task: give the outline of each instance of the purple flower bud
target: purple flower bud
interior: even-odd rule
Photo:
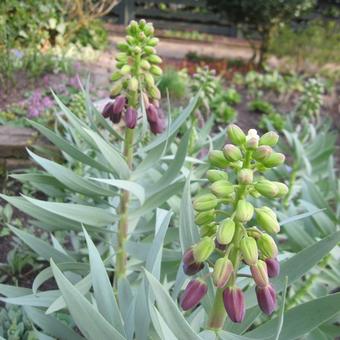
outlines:
[[[180,303],[183,310],[188,310],[198,305],[199,303],[205,295],[207,293],[208,287],[206,283],[199,279],[195,279],[190,281],[186,288],[181,297],[181,301]]]
[[[196,262],[194,258],[193,251],[192,247],[188,248],[190,249],[187,249],[183,255],[183,263],[186,265],[190,265]]]
[[[102,116],[105,118],[109,118],[111,114],[113,106],[113,102],[108,102],[105,106],[102,112]]]
[[[280,272],[280,265],[279,261],[275,258],[269,258],[265,260],[267,267],[268,276],[272,278],[278,276]]]
[[[155,105],[153,104],[149,104],[147,108],[146,107],[147,118],[150,124],[153,123],[157,123],[159,119],[158,112],[158,111]]]
[[[226,250],[227,245],[220,244],[216,238],[215,240],[215,247],[220,250],[222,251]]]
[[[134,109],[130,107],[129,107],[125,113],[125,121],[127,128],[134,129],[136,125],[137,121],[137,111]]]
[[[185,274],[189,276],[193,276],[194,275],[200,271],[204,268],[204,263],[200,263],[196,262],[195,263],[189,264],[184,263],[183,266],[183,270]]]
[[[113,104],[112,110],[114,114],[117,114],[122,113],[123,110],[126,103],[126,100],[124,96],[120,95],[121,96],[117,96],[114,101]]]
[[[271,285],[267,285],[266,287],[256,287],[256,291],[257,299],[260,309],[266,314],[271,315],[276,308],[276,293],[274,289]]]
[[[224,290],[223,295],[224,305],[227,313],[230,318],[233,322],[240,323],[243,321],[245,314],[245,309],[244,294],[243,292],[240,288],[236,287],[228,287]]]
[[[157,134],[162,133],[165,129],[165,122],[164,120],[159,118],[157,121],[158,122],[149,122],[150,128],[152,133]]]

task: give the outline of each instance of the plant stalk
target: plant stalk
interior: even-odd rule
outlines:
[[[125,248],[125,243],[127,238],[128,232],[128,212],[129,196],[129,192],[125,190],[121,190],[121,195],[120,206],[119,211],[120,215],[120,219],[118,227],[118,244],[116,262],[116,279],[118,279],[125,276],[126,272],[126,268],[127,256]],[[130,169],[132,168],[133,154],[133,142],[134,130],[132,129],[126,128],[124,144],[124,156],[128,165]]]

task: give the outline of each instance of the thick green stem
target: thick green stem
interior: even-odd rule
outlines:
[[[226,313],[223,301],[223,289],[219,288],[218,288],[216,292],[214,303],[211,313],[209,317],[208,326],[209,329],[216,330],[221,329],[225,321],[226,317]]]
[[[128,212],[129,196],[129,192],[125,190],[122,190],[121,193],[120,210],[119,208],[120,218],[118,229],[118,244],[116,262],[116,280],[126,275],[126,268],[127,256],[125,248],[125,243],[127,238],[128,230]],[[132,168],[133,152],[133,140],[134,130],[132,129],[126,128],[124,144],[124,155],[127,163],[130,169]]]
[[[216,291],[214,303],[213,307],[210,313],[208,325],[209,329],[217,330],[222,328],[226,317],[226,312],[224,307],[223,298],[223,289],[219,288]],[[237,277],[237,273],[239,266],[240,262],[240,258],[239,245],[241,239],[244,232],[244,227],[240,223],[236,222],[236,228],[234,236],[232,242],[233,247],[230,252],[229,258],[233,265],[234,271],[228,283],[228,286],[231,286],[235,284]],[[243,199],[246,195],[247,185],[241,185],[237,193],[236,198],[233,204],[234,211],[235,210],[239,201]],[[250,168],[251,151],[247,151],[245,155],[245,160],[242,168]]]
[[[297,171],[295,167],[294,166],[290,176],[289,184],[288,188],[288,192],[284,199],[283,204],[286,207],[288,207],[290,198],[296,179],[297,175]]]

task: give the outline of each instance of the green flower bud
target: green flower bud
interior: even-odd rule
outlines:
[[[148,91],[150,96],[154,99],[159,100],[161,98],[161,94],[159,90],[156,86],[152,86],[154,87],[150,87]]]
[[[248,185],[252,183],[253,179],[253,171],[249,169],[241,169],[238,173],[238,182],[239,184]]]
[[[140,32],[138,35],[138,37],[139,41],[143,42],[146,38],[146,34],[144,32]]]
[[[224,154],[222,151],[218,150],[213,150],[209,152],[209,156],[208,157],[211,164],[212,165],[219,168],[227,168],[229,164],[229,163],[224,156]]]
[[[242,130],[241,128],[234,124],[230,124],[227,129],[227,132],[228,136],[232,143],[237,144],[235,145],[240,145],[244,144],[246,140],[246,136]]]
[[[219,244],[225,245],[229,244],[232,240],[235,232],[235,224],[233,220],[229,218],[221,222],[217,230],[216,237]]]
[[[139,31],[139,27],[138,23],[134,20],[132,20],[128,26],[127,29],[127,33],[133,35],[137,34]]]
[[[255,239],[251,237],[246,236],[241,240],[240,245],[240,249],[243,256],[244,261],[249,265],[253,265],[257,263],[258,259],[258,251],[257,244]]]
[[[197,211],[205,211],[213,209],[218,205],[218,200],[216,196],[212,194],[208,193],[210,194],[205,194],[200,196],[194,200],[193,204],[193,208]]]
[[[153,34],[154,32],[154,28],[152,24],[150,23],[149,23],[145,25],[143,31],[144,29],[145,34],[148,35],[148,36]]]
[[[219,258],[215,263],[213,272],[212,276],[213,280],[214,283],[217,288],[222,288],[226,285],[234,270],[232,262],[227,258],[223,257],[225,258]]]
[[[280,136],[276,133],[271,131],[266,133],[260,138],[259,145],[275,146],[277,144],[279,137]]]
[[[197,225],[201,225],[208,224],[214,221],[216,216],[215,212],[214,210],[211,210],[207,211],[203,211],[199,213],[195,216],[195,222]]]
[[[149,62],[145,59],[142,59],[140,63],[140,66],[145,70],[150,70],[151,66]]]
[[[144,49],[145,54],[149,55],[152,54],[156,54],[156,51],[154,47],[149,46],[145,46]]]
[[[130,48],[129,48],[128,44],[124,43],[117,43],[116,46],[119,51],[124,52],[128,52]]]
[[[251,265],[250,268],[253,278],[255,282],[258,287],[265,287],[269,284],[269,280],[267,270],[267,266],[265,262],[261,260],[258,260],[255,264]]]
[[[254,208],[251,203],[250,203],[245,200],[240,200],[237,205],[236,209],[236,213],[235,216],[237,220],[243,223],[245,223],[249,221],[253,216],[254,212]]]
[[[113,73],[111,79],[112,81],[116,81],[122,78],[123,75],[122,74],[120,71],[117,71]]]
[[[137,78],[133,77],[129,80],[129,84],[128,86],[129,90],[133,92],[137,92],[138,90],[138,86],[139,86]]]
[[[163,72],[161,68],[155,65],[152,65],[150,69],[150,72],[156,76],[161,76]]]
[[[131,35],[127,35],[129,36],[126,36],[126,39],[129,45],[134,46],[137,42],[137,40],[133,37]]]
[[[262,195],[268,198],[273,198],[277,196],[279,192],[279,189],[275,182],[271,182],[271,181],[264,179],[260,179],[255,185],[255,189]]]
[[[216,231],[216,225],[215,223],[212,223],[208,224],[200,225],[200,234],[202,237],[207,236],[211,236],[215,235]]]
[[[231,144],[226,144],[228,145],[225,145],[223,152],[226,159],[229,161],[233,162],[238,161],[242,159],[242,155],[241,150],[237,147]]]
[[[129,65],[126,65],[122,66],[122,67],[120,71],[122,75],[126,75],[130,73],[131,71],[131,66]]]
[[[267,146],[260,146],[253,152],[252,157],[257,161],[261,162],[265,160],[271,155],[273,151],[272,151],[271,147]]]
[[[280,226],[277,220],[276,215],[270,208],[266,207],[261,207],[263,208],[259,208],[255,209],[256,213],[256,218],[258,226],[269,233],[273,234],[274,233],[278,233],[280,230]]]
[[[153,54],[148,57],[148,61],[153,64],[158,64],[162,63],[162,59],[157,55],[155,54]]]
[[[214,182],[211,186],[211,190],[217,197],[221,198],[225,198],[231,195],[234,191],[233,185],[227,181],[225,180],[221,180]]]
[[[121,92],[123,88],[122,82],[119,81],[115,83],[111,91],[111,96],[114,97],[118,96]]]
[[[152,46],[150,47],[154,47],[159,43],[159,39],[154,37],[150,39],[149,39],[147,43],[147,45]]]
[[[147,23],[145,19],[141,19],[139,22],[139,28],[143,30],[146,24]]]
[[[215,246],[213,239],[210,237],[204,237],[200,242],[193,246],[193,256],[196,262],[203,262],[207,260],[210,256],[214,250]]]
[[[133,51],[134,54],[137,55],[141,53],[142,51],[141,47],[137,46],[134,46]]]
[[[207,171],[207,177],[210,182],[213,182],[221,180],[228,180],[228,174],[226,172],[219,170],[212,169]]]
[[[119,53],[117,54],[115,59],[120,62],[122,62],[127,63],[128,59],[128,57],[126,53],[124,52]]]
[[[255,150],[258,146],[259,141],[259,137],[256,130],[254,129],[250,129],[246,137],[246,148],[251,150]]]
[[[285,159],[285,156],[281,153],[272,153],[270,156],[263,161],[262,162],[266,167],[270,168],[278,166],[284,163]]]
[[[270,258],[276,258],[278,254],[278,249],[276,244],[274,240],[270,235],[266,234],[262,234],[258,240],[258,247],[262,254],[262,255],[265,259]]]
[[[258,146],[258,138],[254,137],[250,137],[252,138],[247,139],[246,144],[246,148],[250,150],[255,150]]]
[[[274,182],[278,188],[279,191],[277,197],[281,197],[286,196],[289,190],[287,186],[283,183],[279,182]]]
[[[154,79],[152,75],[150,73],[146,73],[144,76],[145,80],[146,83],[149,88],[152,87],[156,86],[155,85]]]

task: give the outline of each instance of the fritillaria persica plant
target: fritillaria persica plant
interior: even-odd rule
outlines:
[[[116,55],[116,66],[118,70],[111,76],[114,83],[111,93],[111,98],[115,99],[105,105],[102,114],[104,118],[108,118],[115,124],[119,123],[123,115],[126,127],[124,145],[124,154],[128,165],[131,169],[133,161],[133,132],[142,114],[146,111],[146,116],[152,133],[157,134],[163,132],[165,128],[165,118],[159,106],[160,92],[155,83],[154,77],[162,75],[162,70],[158,65],[163,61],[156,53],[155,47],[158,43],[158,39],[154,37],[154,26],[142,19],[138,23],[132,20],[127,28],[126,41],[117,45],[117,49],[121,52]],[[126,253],[124,246],[127,237],[128,225],[128,215],[129,191],[122,190],[120,209],[120,219],[118,231],[117,271],[116,272],[117,278],[125,275],[126,269]]]
[[[210,192],[197,197],[194,201],[193,205],[196,212],[195,221],[200,227],[201,239],[198,243],[191,246],[185,253],[183,259],[183,268],[185,273],[190,276],[198,274],[206,265],[211,269],[210,274],[217,289],[214,305],[210,315],[209,328],[218,329],[222,327],[227,313],[233,322],[242,322],[245,315],[245,300],[243,291],[237,284],[238,272],[243,262],[249,267],[252,277],[256,285],[256,293],[259,306],[264,313],[269,315],[276,309],[276,294],[268,279],[279,274],[278,250],[276,244],[271,235],[279,232],[280,228],[275,212],[269,206],[254,207],[253,200],[261,196],[271,199],[279,198],[287,194],[288,189],[285,184],[268,180],[264,176],[265,170],[281,165],[285,159],[285,155],[273,151],[272,147],[277,143],[279,137],[275,132],[269,132],[259,137],[256,130],[250,129],[247,135],[236,125],[230,125],[227,130],[229,138],[232,144],[225,145],[223,150],[212,150],[208,156],[212,168],[207,171],[207,177],[210,183]],[[190,281],[181,298],[181,305],[184,310],[188,310],[197,306],[207,292],[206,275]],[[225,171],[230,168],[230,172]]]

